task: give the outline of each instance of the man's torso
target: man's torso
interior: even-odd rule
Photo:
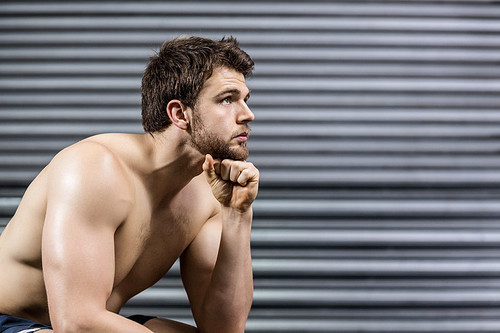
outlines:
[[[146,183],[133,165],[140,157],[140,142],[132,135],[116,135],[110,134],[89,139],[104,145],[117,155],[126,167],[134,188],[134,195],[132,207],[126,219],[115,232],[115,272],[113,289],[107,303],[107,309],[116,313],[128,299],[157,282],[169,269],[198,233],[203,224],[217,212],[217,203],[211,194],[210,188],[202,175],[196,177],[179,191],[173,194],[160,203],[154,203]],[[43,279],[41,253],[42,235],[47,204],[47,173],[50,163],[37,177],[28,188],[14,216],[0,238],[0,271],[2,275],[0,286],[0,312],[38,321],[44,323],[49,323],[47,300]],[[126,151],[118,147],[127,147]]]

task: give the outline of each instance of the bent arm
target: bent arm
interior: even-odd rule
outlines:
[[[122,177],[119,164],[108,151],[95,144],[85,144],[78,149],[74,148],[62,152],[51,163],[49,171],[47,209],[42,239],[42,252],[43,272],[47,293],[51,323],[55,331],[68,332],[151,332],[143,326],[106,310],[106,302],[112,291],[114,280],[115,261],[114,254],[114,233],[127,215],[127,189]]]
[[[253,293],[253,281],[250,244],[250,239],[252,216],[252,209],[251,205],[257,193],[258,181],[258,171],[251,163],[233,161],[213,162],[209,156],[203,166],[215,197],[220,201],[220,212],[206,223],[199,234],[181,259],[181,273],[190,301],[194,317],[201,332],[243,332],[252,303]]]
[[[181,258],[181,273],[190,301],[194,317],[200,332],[243,332],[252,302],[253,294],[253,282],[250,245],[251,211],[243,214],[223,207],[219,215],[207,222],[197,238]]]

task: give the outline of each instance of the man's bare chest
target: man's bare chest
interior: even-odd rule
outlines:
[[[119,284],[123,280],[129,276],[133,277],[135,283],[154,283],[165,274],[175,261],[181,254],[195,236],[197,229],[192,225],[197,223],[184,216],[176,214],[163,214],[161,217],[157,215],[151,218],[146,217],[132,221],[127,221],[115,234],[115,284]]]
[[[195,179],[181,191],[161,201],[152,200],[147,187],[137,186],[135,202],[126,221],[115,231],[115,275],[114,288],[132,296],[149,287],[162,278],[198,234],[204,224],[214,213],[214,199],[210,189],[207,185],[205,179]]]
[[[148,209],[146,205],[142,205],[140,210],[133,211],[129,218],[115,233],[115,277],[113,291],[120,294],[122,298],[127,299],[151,286],[164,276],[196,236],[207,218],[200,209],[187,200],[175,201],[160,209]]]

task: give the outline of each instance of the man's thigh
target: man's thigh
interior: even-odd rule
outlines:
[[[196,333],[199,331],[195,327],[179,322],[162,318],[154,318],[147,321],[144,325],[151,330],[156,333]]]

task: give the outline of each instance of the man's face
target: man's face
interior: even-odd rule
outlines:
[[[215,68],[211,77],[205,82],[193,111],[191,126],[191,143],[201,154],[210,154],[217,159],[246,160],[249,154],[246,144],[250,130],[248,123],[255,118],[246,103],[249,97],[249,90],[246,85],[244,75],[226,67]]]

